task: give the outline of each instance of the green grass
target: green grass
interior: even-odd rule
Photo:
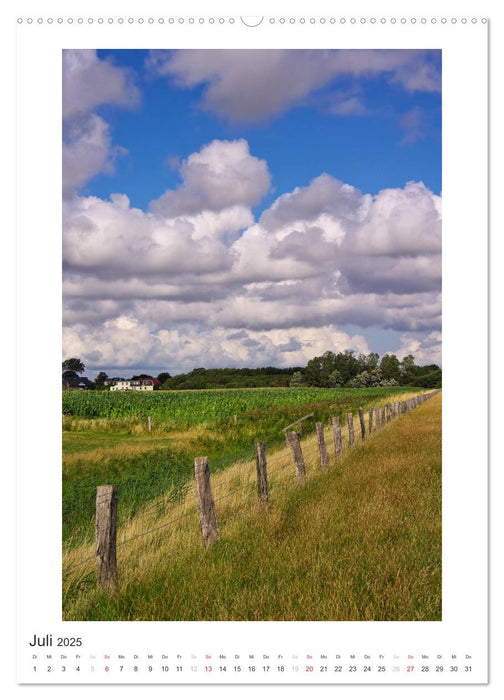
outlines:
[[[221,541],[208,551],[202,545],[192,489],[169,513],[134,516],[123,529],[119,540],[133,537],[179,514],[181,521],[118,548],[120,579],[116,594],[106,594],[97,588],[93,562],[64,576],[63,599],[65,620],[441,620],[441,394],[404,416],[397,418],[350,452],[346,443],[342,461],[332,459],[328,473],[319,472],[315,438],[309,435],[302,443],[309,474],[306,485],[295,486],[291,469],[278,469],[289,462],[287,450],[278,450],[267,462],[272,475],[269,506],[265,508],[256,503],[254,463],[235,465],[212,477]],[[92,545],[82,546],[64,557],[64,567],[70,567],[92,553]],[[222,501],[220,496],[242,484],[251,486]]]

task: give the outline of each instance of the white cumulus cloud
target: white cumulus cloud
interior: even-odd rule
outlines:
[[[300,365],[328,349],[368,352],[365,337],[346,333],[345,326],[401,332],[401,354],[413,353],[417,361],[436,361],[440,349],[441,307],[440,281],[441,249],[440,199],[421,183],[407,183],[404,188],[387,189],[371,196],[325,173],[277,198],[256,222],[250,208],[271,186],[268,165],[251,154],[246,140],[212,142],[188,157],[181,167],[182,182],[178,188],[165,192],[147,212],[131,206],[128,196],[117,194],[106,201],[96,197],[73,197],[64,203],[64,353],[101,367],[161,367],[191,369],[195,366]]]
[[[170,216],[193,214],[204,210],[217,211],[237,205],[251,206],[257,203],[268,190],[270,185],[270,174],[266,162],[251,155],[247,141],[243,139],[231,141],[214,140],[199,151],[190,155],[180,166],[180,172],[183,182],[178,189],[168,191],[149,205],[156,214]]]
[[[63,151],[63,197],[69,198],[94,176],[102,172],[112,172],[116,155],[127,152],[124,148],[113,145],[109,125],[99,116],[93,110],[104,104],[131,107],[138,103],[139,92],[134,84],[131,72],[124,68],[115,66],[107,60],[99,59],[95,50],[87,49],[69,49],[63,51],[62,81]]]

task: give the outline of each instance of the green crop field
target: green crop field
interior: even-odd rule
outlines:
[[[194,424],[206,421],[214,421],[240,413],[255,410],[300,406],[317,402],[328,402],[337,406],[347,406],[358,407],[361,402],[372,398],[381,398],[403,392],[405,388],[385,387],[365,389],[332,389],[311,387],[305,388],[226,389],[220,390],[166,391],[144,393],[133,391],[116,392],[106,391],[100,392],[68,391],[63,394],[62,408],[63,414],[84,418],[119,418],[130,417],[145,418],[149,416],[164,421],[182,421]],[[413,392],[418,390],[409,387],[405,389]]]

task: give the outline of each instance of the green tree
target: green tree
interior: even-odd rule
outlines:
[[[357,361],[357,374],[359,374],[367,369],[367,357],[364,353],[360,353],[356,359]]]
[[[335,368],[335,357],[334,353],[328,351],[321,356],[313,358],[308,362],[304,373],[305,379],[309,386],[317,386],[321,387],[328,386],[328,382],[330,374]]]
[[[400,363],[401,380],[405,383],[409,382],[415,375],[415,357],[411,354],[409,354],[404,357]]]
[[[97,374],[97,375],[94,382],[95,389],[99,390],[104,389],[105,389],[105,383],[107,379],[108,381],[108,376],[105,372],[101,371]]]
[[[328,378],[328,382],[327,386],[332,388],[335,387],[340,387],[344,384],[342,376],[340,372],[336,369],[330,373]]]
[[[382,358],[380,364],[380,368],[382,372],[383,376],[385,380],[393,379],[398,380],[400,379],[400,364],[398,358],[394,355],[385,354]]]
[[[348,384],[353,388],[370,387],[383,386],[382,381],[389,381],[383,379],[381,368],[375,368],[370,370],[364,370],[351,379]]]
[[[345,384],[358,374],[359,363],[352,350],[346,350],[342,353],[337,353],[334,364],[334,369],[337,369],[340,373],[342,378],[343,384]]]
[[[168,379],[171,378],[171,374],[168,372],[163,372],[159,374],[158,374],[157,378],[161,385]]]
[[[366,357],[366,369],[369,371],[373,370],[378,368],[380,358],[378,353],[369,353]]]
[[[297,372],[294,372],[289,382],[289,386],[292,387],[302,386],[304,382],[303,374],[299,371],[295,371]]]
[[[85,365],[80,359],[76,358],[70,358],[62,361],[62,377],[74,377],[79,374],[82,374],[85,370]]]

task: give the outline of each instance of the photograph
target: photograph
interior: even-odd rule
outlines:
[[[66,48],[61,51],[61,124],[62,148],[62,334],[61,621],[401,621],[442,621],[442,49],[421,48],[157,48]]]

